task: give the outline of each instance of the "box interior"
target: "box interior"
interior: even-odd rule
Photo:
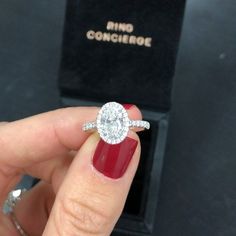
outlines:
[[[124,209],[123,214],[138,217],[144,217],[145,210],[147,197],[147,190],[149,187],[150,173],[151,173],[153,158],[152,151],[154,147],[152,146],[156,144],[152,141],[157,139],[158,127],[158,123],[153,121],[152,120],[151,125],[152,129],[145,132],[138,133],[141,141],[141,149],[142,151],[140,159],[139,167],[137,171],[130,190]]]
[[[59,75],[61,92],[65,95],[77,97],[80,99],[100,101],[101,102],[113,100],[119,102],[125,101],[139,105],[142,108],[160,111],[166,111],[170,109],[170,103],[172,80],[174,73],[177,50],[179,39],[185,0],[174,1],[158,0],[137,0],[135,3],[122,0],[111,1],[107,0],[102,0],[98,2],[94,0],[71,0],[67,2],[67,9],[65,23],[60,71]],[[111,33],[115,33],[121,35],[151,37],[152,41],[151,47],[147,47],[136,45],[90,40],[85,36],[89,30]],[[106,27],[108,21],[128,23],[133,25],[133,31],[130,33],[118,30],[108,30]]]

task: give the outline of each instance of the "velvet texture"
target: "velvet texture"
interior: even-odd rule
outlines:
[[[172,80],[174,73],[175,63],[184,8],[184,4],[185,0],[174,0],[170,1],[162,0],[151,0],[147,1],[143,0],[130,1],[118,0],[114,1],[104,0],[99,1],[93,0],[68,0],[67,6],[61,64],[60,69],[60,89],[64,95],[88,100],[107,101],[130,102],[149,109],[164,111],[169,110],[170,106],[170,99]],[[140,46],[90,40],[85,37],[88,30],[107,32],[106,25],[108,21],[132,23],[134,28],[132,35],[148,37],[152,37],[152,47],[144,47]],[[119,34],[130,34],[128,33],[115,32]]]

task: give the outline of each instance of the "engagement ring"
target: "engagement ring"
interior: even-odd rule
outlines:
[[[128,114],[124,107],[120,104],[116,102],[109,102],[102,106],[99,112],[98,113],[96,121],[88,122],[83,125],[83,131],[93,131],[97,129],[98,132],[101,138],[106,142],[110,144],[117,144],[123,141],[126,137],[130,128],[134,130],[135,131],[141,131],[145,129],[149,129],[151,124],[147,121],[139,120],[130,120],[128,116]]]

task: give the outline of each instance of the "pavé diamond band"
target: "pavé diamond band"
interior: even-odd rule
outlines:
[[[83,125],[83,131],[93,131],[97,129],[98,132],[101,138],[106,142],[110,144],[117,144],[123,141],[127,135],[130,128],[139,131],[150,128],[150,124],[148,121],[138,120],[131,120],[128,118],[128,114],[124,107],[120,104],[115,102],[109,102],[102,106],[99,112],[98,113],[96,121],[88,122]]]

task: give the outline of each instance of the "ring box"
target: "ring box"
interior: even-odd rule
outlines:
[[[115,101],[121,103],[130,103],[135,104],[142,110],[143,118],[151,123],[151,130],[139,133],[141,141],[142,151],[140,163],[129,193],[124,210],[112,234],[121,236],[126,235],[154,235],[153,229],[156,224],[156,213],[162,168],[163,164],[168,126],[168,118],[171,107],[171,90],[185,4],[185,0],[174,1],[158,0],[138,0],[134,2],[121,0],[112,1],[106,0],[68,0],[67,4],[63,39],[61,63],[59,73],[59,86],[63,105],[69,106],[86,105],[101,105],[109,101]]]

